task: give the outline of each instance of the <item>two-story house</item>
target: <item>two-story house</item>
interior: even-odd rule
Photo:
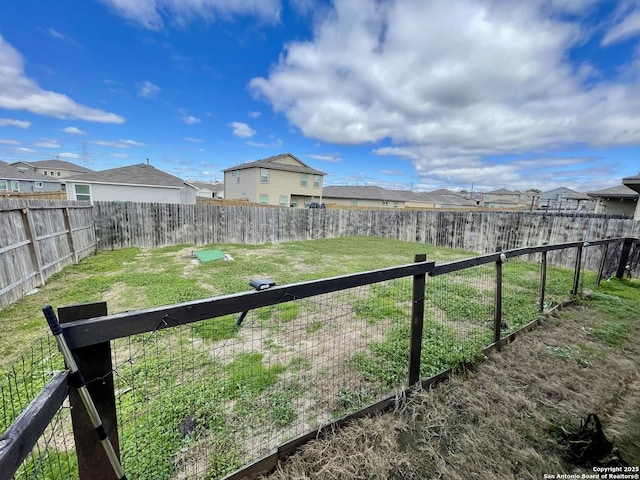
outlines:
[[[504,189],[493,190],[484,194],[484,207],[488,208],[511,209],[522,209],[527,208],[532,201],[532,197],[526,193]]]
[[[92,172],[92,170],[75,164],[70,162],[54,159],[50,160],[34,161],[20,161],[9,164],[22,172],[33,172],[58,179],[66,178],[75,175]]]
[[[61,184],[59,181],[32,171],[26,171],[20,170],[0,160],[0,194],[7,193],[57,192],[61,190]]]
[[[324,172],[312,168],[290,153],[285,153],[264,159],[237,165],[224,170],[224,199],[246,199],[252,202],[277,206],[288,206],[302,208],[307,207],[313,202],[322,202]]]

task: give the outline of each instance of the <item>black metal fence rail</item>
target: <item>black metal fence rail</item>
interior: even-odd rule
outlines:
[[[263,367],[264,376],[277,376],[286,362],[295,385],[297,371],[308,370],[297,379],[315,388],[320,370],[335,368],[326,358],[318,366],[308,365],[297,355],[312,351],[318,329],[343,317],[354,327],[346,337],[327,344],[326,348],[346,349],[350,343],[363,345],[357,360],[366,368],[393,362],[405,364],[380,385],[364,376],[354,391],[338,392],[344,405],[355,402],[337,419],[314,410],[280,436],[265,440],[267,432],[257,432],[250,446],[252,456],[234,458],[247,466],[225,477],[230,479],[243,478],[268,470],[311,438],[353,418],[393,406],[397,396],[388,394],[421,382],[424,386],[447,377],[451,363],[431,358],[433,345],[455,340],[464,343],[462,361],[512,340],[521,331],[532,327],[538,314],[583,291],[585,283],[584,251],[598,258],[599,271],[587,273],[592,286],[611,275],[621,278],[630,270],[637,269],[640,255],[640,238],[618,238],[586,242],[574,242],[506,250],[437,266],[419,254],[413,264],[301,283],[107,316],[105,303],[65,307],[58,310],[63,333],[85,378],[93,380],[87,385],[110,438],[118,450],[124,425],[118,425],[120,409],[134,409],[128,422],[156,421],[149,406],[139,405],[154,395],[170,397],[183,385],[157,385],[154,391],[144,390],[155,381],[164,382],[165,368],[183,364],[199,382],[214,382],[216,371],[229,372],[239,350],[248,362],[258,348],[272,347],[272,360]],[[53,428],[45,423],[57,414],[66,394],[64,373],[56,376],[0,438],[0,479],[30,478],[20,473],[20,465],[39,442],[41,432]],[[68,395],[75,443],[70,449],[77,455],[77,465],[64,470],[76,472],[80,479],[103,480],[114,476],[73,388]],[[215,330],[225,319],[246,311],[252,311],[241,328],[257,338],[244,338],[251,344],[244,350],[243,340],[226,340],[209,344],[193,334],[204,325]],[[194,450],[201,449],[205,467],[191,468],[187,464],[190,452],[170,453],[184,468],[178,478],[212,478],[210,456],[203,444],[192,443]],[[126,456],[145,453],[147,439],[139,438],[122,452],[124,468],[142,459]],[[547,254],[571,255],[574,267],[571,275],[547,264]],[[400,359],[386,349],[389,336],[407,344]],[[335,396],[339,381],[349,381],[349,377],[338,377],[325,387]],[[322,342],[346,332],[338,328],[323,333]],[[343,375],[353,375],[353,356],[345,360]],[[221,413],[237,416],[235,401],[227,399],[228,408]],[[298,395],[294,403],[304,409],[311,399]],[[250,408],[258,408],[265,398],[257,393]],[[143,372],[143,366],[157,363],[154,375]],[[516,293],[529,295],[523,305],[516,304]],[[154,355],[165,350],[170,358],[166,363]],[[140,396],[136,402],[122,400],[131,392]],[[287,304],[295,305],[295,315],[287,317]],[[188,418],[175,428],[189,431]],[[225,381],[221,388],[238,387]],[[37,478],[65,478],[51,474]],[[33,416],[34,410],[44,406],[40,414]],[[228,464],[218,475],[230,472]],[[175,471],[164,478],[177,478]],[[312,416],[317,426],[309,428]]]

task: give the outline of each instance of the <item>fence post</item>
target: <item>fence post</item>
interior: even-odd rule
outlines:
[[[499,257],[496,261],[496,280],[494,300],[494,343],[499,341],[501,337],[502,317],[502,286],[503,282],[502,259]],[[501,246],[497,246],[496,251],[499,252],[502,250]]]
[[[37,285],[40,286],[44,285],[43,269],[42,267],[41,254],[37,237],[37,235],[33,219],[29,208],[25,207],[21,211],[25,230],[27,238],[30,241],[29,246],[29,250],[37,278]]]
[[[413,275],[413,286],[412,315],[410,335],[409,368],[408,384],[410,386],[420,381],[420,371],[423,327],[424,317],[425,284],[426,274]],[[416,254],[414,260],[417,263],[426,261],[426,254]]]
[[[576,259],[575,264],[573,286],[571,292],[572,295],[577,295],[579,290],[580,271],[581,269],[582,257],[583,245],[580,245],[577,248]],[[589,245],[586,241],[584,245]]]
[[[87,387],[115,451],[119,454],[119,446],[117,428],[116,408],[110,342],[104,342],[71,350],[81,373],[87,383]],[[70,389],[69,396],[76,453],[78,459],[79,475],[80,480],[115,480],[116,476],[76,389]],[[106,302],[98,302],[58,308],[58,315],[61,324],[73,321],[108,315]]]
[[[625,238],[621,255],[620,260],[616,274],[616,278],[621,279],[624,277],[625,272],[625,268],[627,264],[632,246],[635,240],[631,238]]]
[[[604,246],[604,247],[598,271],[596,285],[600,285],[601,282],[604,275],[604,272],[608,253],[609,245],[611,244],[607,243]]]
[[[547,250],[540,253],[542,254],[541,263],[540,277],[539,304],[539,311],[540,313],[544,312],[545,295],[546,289],[547,265]]]

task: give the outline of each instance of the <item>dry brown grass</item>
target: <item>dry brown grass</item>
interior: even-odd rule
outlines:
[[[566,447],[559,441],[562,429],[575,429],[590,411],[599,415],[608,438],[613,438],[623,457],[631,465],[640,465],[640,375],[637,368],[640,358],[640,338],[636,334],[622,347],[609,347],[597,342],[590,333],[589,327],[603,320],[601,312],[583,309],[575,309],[559,318],[546,321],[542,327],[521,337],[498,353],[493,354],[474,371],[457,375],[434,390],[419,392],[398,412],[377,417],[360,419],[330,437],[313,441],[270,475],[268,479],[415,479],[438,478],[455,480],[470,479],[541,479],[545,474],[594,472],[589,468],[577,468],[567,462]]]

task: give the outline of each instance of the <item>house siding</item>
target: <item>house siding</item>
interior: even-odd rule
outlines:
[[[70,200],[75,200],[75,184],[86,185],[90,185],[91,201],[126,201],[139,202],[162,203],[181,203],[196,204],[196,190],[191,187],[186,187],[182,189],[176,188],[157,187],[101,184],[88,182],[72,182],[67,179],[67,198]]]
[[[301,197],[309,200],[309,202],[297,202],[299,207],[304,207],[304,203],[321,200],[323,180],[321,177],[319,188],[314,186],[314,174],[307,173],[307,187],[301,187],[300,182],[301,176],[300,172],[291,172],[274,169],[269,169],[269,183],[260,183],[261,171],[264,167],[239,170],[240,174],[239,184],[233,170],[225,172],[225,191],[224,195],[226,199],[240,199],[245,198],[252,202],[260,203],[260,195],[268,195],[268,205],[280,205],[280,195],[287,195],[290,204],[292,197],[297,198]],[[296,161],[293,165],[298,165]]]

